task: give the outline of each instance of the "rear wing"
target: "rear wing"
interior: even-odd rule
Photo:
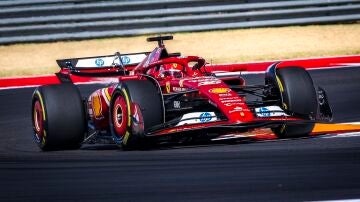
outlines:
[[[68,69],[77,71],[86,70],[94,70],[99,69],[99,70],[120,65],[121,65],[119,58],[120,60],[121,58],[122,65],[127,66],[134,66],[138,64],[144,60],[150,52],[141,52],[143,53],[138,53],[124,54],[116,53],[113,55],[97,56],[91,57],[77,58],[65,59],[61,59],[56,61],[58,65],[61,69]]]

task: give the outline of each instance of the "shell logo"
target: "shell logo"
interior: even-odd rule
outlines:
[[[228,88],[213,88],[209,90],[210,93],[221,94],[225,93],[229,93],[230,91],[230,89]]]

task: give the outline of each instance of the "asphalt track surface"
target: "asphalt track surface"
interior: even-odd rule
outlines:
[[[329,136],[313,138],[278,141],[250,142],[241,143],[166,147],[142,151],[123,151],[112,145],[86,145],[79,150],[69,151],[41,152],[33,142],[30,114],[30,100],[33,88],[0,91],[0,201],[303,201],[360,199],[360,137]],[[333,107],[336,122],[353,122],[360,121],[360,68],[349,68],[345,69],[321,70],[310,71],[315,83],[323,87],[327,90],[330,103]],[[248,83],[261,83],[264,75],[247,75]],[[89,93],[94,86],[81,86],[84,93]]]

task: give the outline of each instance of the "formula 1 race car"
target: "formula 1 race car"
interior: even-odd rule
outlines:
[[[310,134],[316,121],[331,121],[332,115],[325,91],[321,87],[315,88],[312,79],[309,74],[304,68],[295,66],[281,66],[279,61],[270,65],[265,74],[265,80],[263,85],[246,85],[245,79],[239,74],[231,74],[219,76],[220,66],[209,65],[203,58],[195,56],[183,56],[179,53],[169,53],[163,44],[164,40],[172,40],[172,36],[149,37],[147,41],[158,41],[158,46],[151,52],[128,54],[115,53],[115,55],[58,60],[61,70],[56,75],[60,84],[40,86],[35,89],[32,99],[32,119],[35,141],[42,150],[76,149],[85,143],[95,143],[99,142],[114,143],[125,149],[133,149],[156,144],[171,142],[189,142],[199,140],[210,141],[235,137],[234,134],[244,133],[260,128],[269,128],[280,138],[306,137]],[[74,85],[74,78],[106,83],[85,97],[80,94],[79,85]],[[258,98],[250,100],[247,96],[252,96]]]

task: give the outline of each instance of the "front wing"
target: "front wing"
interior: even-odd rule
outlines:
[[[149,131],[146,135],[148,137],[156,137],[170,135],[185,135],[183,136],[198,134],[198,133],[205,134],[218,134],[218,136],[225,134],[236,133],[240,133],[247,132],[253,129],[262,128],[270,128],[278,126],[284,124],[298,124],[311,123],[315,123],[316,121],[309,120],[305,120],[294,118],[287,117],[287,118],[272,119],[272,120],[268,119],[258,120],[249,122],[237,123],[230,123],[226,121],[218,121],[206,123],[186,125],[177,126],[168,128],[161,129],[153,131]]]

